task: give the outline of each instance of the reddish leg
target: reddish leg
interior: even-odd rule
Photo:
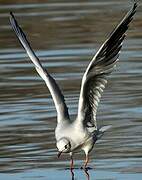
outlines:
[[[89,157],[87,153],[84,165],[84,169],[88,168],[87,167],[88,161],[89,163]]]
[[[71,152],[70,154],[71,160],[70,165],[70,169],[72,177],[72,180],[74,180],[74,172],[73,171],[74,167],[73,156]]]
[[[70,169],[73,170],[74,166],[73,157],[72,153],[70,153],[71,160],[70,165]]]

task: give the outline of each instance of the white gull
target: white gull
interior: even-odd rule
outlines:
[[[77,151],[82,150],[85,152],[86,158],[84,165],[85,170],[89,160],[88,156],[90,151],[92,150],[95,143],[104,133],[111,126],[106,126],[98,128],[96,121],[96,114],[99,100],[107,82],[107,75],[111,73],[115,66],[118,60],[123,41],[126,35],[125,34],[132,19],[136,11],[137,4],[138,3],[134,2],[133,6],[129,12],[125,16],[103,44],[93,58],[87,68],[83,76],[82,81],[79,100],[78,111],[77,118],[73,121],[71,121],[69,116],[68,109],[65,102],[64,98],[59,87],[53,78],[48,72],[42,65],[34,52],[31,47],[24,33],[21,28],[18,24],[13,14],[10,12],[10,21],[13,28],[19,40],[29,56],[31,60],[34,64],[36,70],[41,77],[45,82],[52,96],[57,112],[57,126],[55,130],[55,135],[57,143],[57,148],[59,152],[58,157],[63,153],[69,153],[71,158],[70,168],[73,169],[73,153]]]

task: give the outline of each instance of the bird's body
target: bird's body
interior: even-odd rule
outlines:
[[[78,124],[78,121],[76,120],[72,122],[58,123],[56,128],[55,131],[55,135],[57,142],[61,139],[65,137],[70,140],[71,146],[71,152],[73,152],[81,148],[83,148],[83,145],[85,145],[85,143],[89,138],[92,142],[93,140],[92,135],[87,129],[82,126],[82,124]]]
[[[80,150],[84,151],[86,155],[86,160],[84,166],[86,168],[88,161],[88,156],[89,152],[93,149],[95,143],[104,133],[111,126],[106,126],[98,128],[97,126],[96,117],[97,109],[100,98],[103,91],[107,82],[107,77],[112,71],[116,65],[125,35],[129,25],[136,11],[137,3],[135,2],[132,8],[126,15],[123,19],[110,35],[100,48],[89,64],[83,76],[82,81],[79,100],[78,107],[78,112],[75,120],[71,121],[65,101],[61,91],[59,87],[56,82],[48,72],[42,65],[32,49],[27,39],[25,34],[19,26],[13,14],[11,13],[10,21],[13,28],[18,38],[22,45],[25,49],[31,60],[34,64],[37,72],[42,77],[46,84],[52,96],[57,112],[57,125],[55,131],[55,135],[57,143],[57,148],[59,152],[58,157],[63,153],[70,153],[71,159],[71,168],[73,168],[73,153]]]

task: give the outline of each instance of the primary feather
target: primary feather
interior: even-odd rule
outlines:
[[[58,122],[62,120],[69,120],[68,108],[67,107],[63,96],[59,87],[53,78],[47,71],[47,70],[43,68],[38,58],[35,54],[30,45],[30,44],[27,39],[26,36],[22,30],[19,26],[13,14],[11,12],[10,14],[10,20],[12,27],[15,32],[17,37],[29,56],[32,62],[34,63],[35,67],[36,70],[41,77],[45,82],[52,96],[53,100],[54,101],[57,112],[57,118]]]
[[[107,75],[111,73],[115,66],[118,60],[119,55],[122,45],[123,41],[125,37],[125,33],[128,28],[129,24],[131,21],[136,11],[137,3],[135,2],[132,8],[126,15],[120,23],[114,30],[110,35],[108,39],[105,41],[92,60],[88,66],[86,70],[82,79],[81,89],[80,94],[78,112],[78,118],[77,116],[78,121],[80,121],[86,126],[91,129],[94,127],[93,130],[96,130],[97,128],[96,115],[99,101],[102,93],[104,89],[107,82]]]

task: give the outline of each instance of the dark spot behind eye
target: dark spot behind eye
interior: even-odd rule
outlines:
[[[67,149],[67,145],[65,145],[65,149]]]

